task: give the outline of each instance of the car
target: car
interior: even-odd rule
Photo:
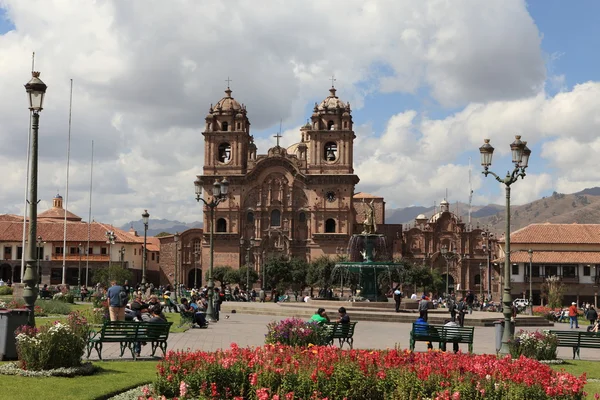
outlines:
[[[529,300],[524,298],[513,299],[513,305],[514,305],[519,308],[523,308],[528,306],[529,304]]]

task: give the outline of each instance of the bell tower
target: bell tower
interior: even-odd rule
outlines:
[[[231,96],[232,92],[229,85],[225,91],[226,96],[219,100],[213,108],[212,104],[205,119],[206,123],[203,134],[205,139],[204,170],[204,175],[216,175],[220,176],[245,174],[247,170],[248,158],[252,148],[252,138],[250,134],[250,123],[247,117],[247,111],[245,105],[238,102]]]
[[[330,94],[319,104],[315,104],[310,125],[303,134],[308,140],[308,169],[310,174],[353,174],[353,141],[355,137],[351,112],[350,104],[342,102],[336,95],[336,90],[333,85],[329,90]]]

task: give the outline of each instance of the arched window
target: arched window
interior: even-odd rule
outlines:
[[[253,224],[255,219],[254,214],[253,212],[248,212],[247,215],[247,223],[252,224]]]
[[[223,218],[219,218],[216,222],[216,232],[226,232],[227,230],[227,221]]]
[[[222,131],[228,131],[228,122],[222,122]]]
[[[272,226],[276,227],[281,226],[281,213],[278,209],[274,209],[271,213],[271,217],[270,226]]]
[[[328,130],[333,130],[334,128],[334,123],[331,119],[329,122],[328,120],[327,129]]]
[[[225,142],[226,143],[221,143],[218,148],[218,160],[223,163],[228,163],[231,159],[231,146],[230,144]]]
[[[481,276],[478,274],[474,276],[474,284],[476,285],[480,285],[481,283]]]
[[[241,124],[242,123],[238,122],[237,122],[236,126],[237,124],[236,130],[240,130],[241,126]]]
[[[324,153],[323,155],[325,160],[331,162],[336,160],[337,158],[337,151],[338,153],[337,147],[337,143],[333,142],[327,142],[324,147]]]
[[[193,240],[193,252],[199,254],[201,251],[201,243],[200,239],[197,238]]]
[[[344,124],[344,128],[347,129],[348,127],[348,121],[345,121]]]
[[[298,219],[300,223],[305,223],[306,221],[306,214],[304,212],[300,212],[299,215]]]
[[[333,219],[327,219],[325,222],[325,233],[335,233],[336,231],[336,221]]]

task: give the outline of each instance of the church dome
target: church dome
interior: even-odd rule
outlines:
[[[345,108],[346,106],[347,105],[336,96],[336,89],[332,87],[329,91],[330,91],[330,95],[323,100],[317,107],[319,111],[322,111],[328,109]]]
[[[423,214],[419,214],[416,218],[416,220],[424,220],[428,218]]]
[[[235,111],[242,110],[242,107],[239,102],[234,99],[231,95],[232,91],[228,87],[225,91],[226,95],[225,97],[218,101],[214,108],[221,111]]]

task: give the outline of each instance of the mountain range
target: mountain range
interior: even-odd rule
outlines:
[[[600,223],[600,187],[592,187],[573,194],[566,194],[554,192],[550,195],[523,205],[511,205],[511,232],[534,223]],[[505,225],[505,205],[489,204],[483,206],[474,204],[471,208],[471,227],[486,227],[496,234],[504,233]],[[414,225],[415,219],[421,213],[430,218],[436,211],[440,211],[438,207],[409,206],[409,207],[386,210],[386,223],[395,224]],[[161,233],[168,233],[172,234],[192,228],[202,228],[202,222],[197,221],[189,223],[164,219],[151,219],[149,223],[148,236],[154,236]],[[459,202],[450,204],[450,210],[461,218],[463,222],[468,223],[468,204]],[[122,225],[121,229],[128,230],[132,227],[142,234],[144,229],[142,219]]]

